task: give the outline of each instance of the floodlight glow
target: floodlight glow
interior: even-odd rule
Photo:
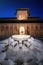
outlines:
[[[25,20],[25,16],[19,15],[18,20]]]
[[[25,29],[22,25],[20,28],[20,33],[21,35],[25,34]]]

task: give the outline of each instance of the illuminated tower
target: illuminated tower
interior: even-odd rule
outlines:
[[[29,15],[28,10],[29,9],[22,8],[21,9],[17,9],[16,12],[16,16],[18,20],[27,20]]]

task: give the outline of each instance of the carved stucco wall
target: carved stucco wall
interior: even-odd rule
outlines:
[[[20,25],[21,27],[22,25],[25,29],[25,34],[28,34],[32,36],[39,36],[43,37],[43,24],[39,23],[7,23],[3,24],[4,23],[0,24],[0,36],[7,36],[12,35],[19,34]]]

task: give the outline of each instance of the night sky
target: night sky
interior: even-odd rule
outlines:
[[[43,19],[43,0],[0,0],[0,18],[7,17],[7,18],[10,17],[15,17],[15,13],[17,8],[29,8],[31,18],[33,16],[41,17],[39,18]]]

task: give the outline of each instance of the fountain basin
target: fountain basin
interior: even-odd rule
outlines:
[[[12,38],[18,40],[26,40],[30,38],[30,35],[12,35]]]

